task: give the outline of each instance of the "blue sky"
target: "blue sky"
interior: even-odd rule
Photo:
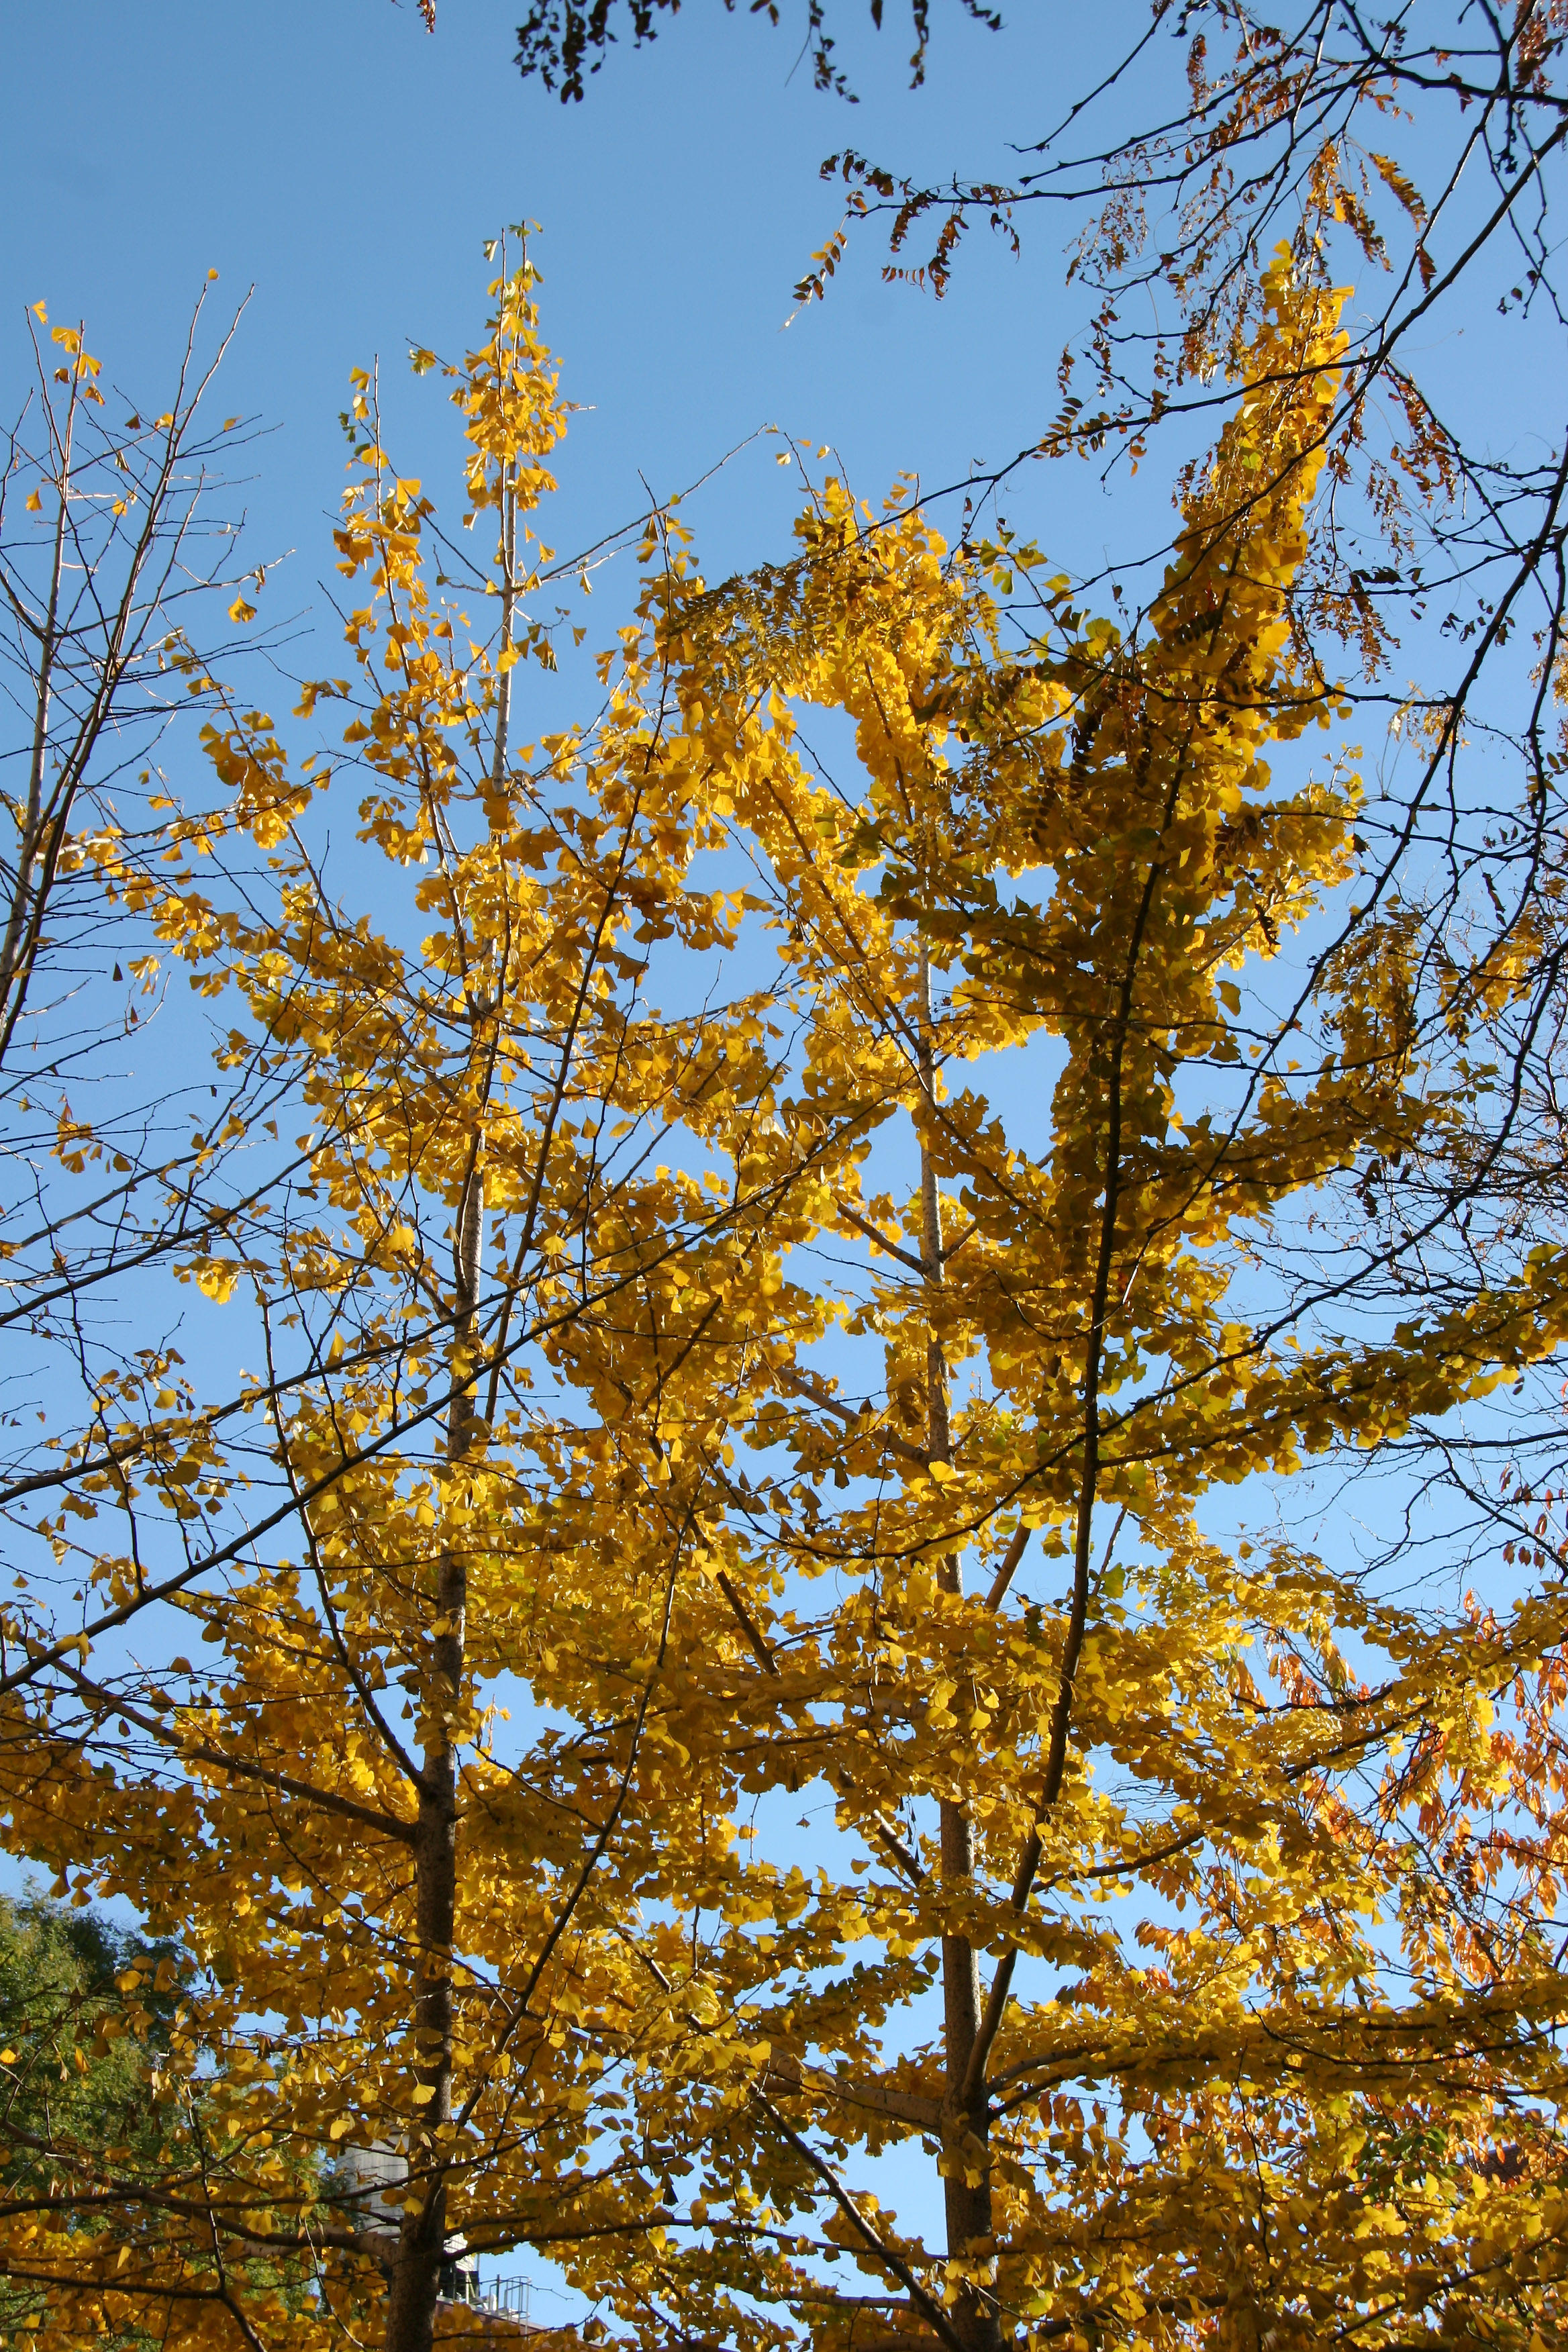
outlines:
[[[27,364],[21,306],[46,298],[53,318],[81,318],[111,377],[145,405],[158,394],[208,268],[225,302],[255,289],[226,370],[221,413],[242,408],[269,426],[247,494],[256,556],[299,551],[270,617],[311,604],[343,475],[337,419],[350,368],[381,355],[395,378],[409,340],[451,352],[475,333],[483,314],[482,239],[521,216],[543,223],[544,331],[563,359],[565,392],[584,406],[563,459],[558,544],[583,546],[642,508],[644,478],[663,498],[770,421],[840,451],[858,490],[876,499],[906,467],[931,488],[1037,440],[1057,404],[1056,359],[1088,305],[1063,289],[1064,215],[1028,213],[1023,261],[978,229],[946,300],[879,283],[879,236],[864,232],[824,304],[791,316],[791,286],[840,218],[841,195],[817,177],[822,156],[847,144],[921,176],[1003,171],[1148,23],[1143,0],[1093,10],[1016,0],[999,36],[937,0],[927,86],[909,89],[909,0],[888,0],[886,31],[874,35],[865,0],[834,0],[839,56],[862,100],[853,108],[816,91],[800,47],[806,0],[783,0],[783,25],[691,0],[646,53],[617,47],[583,104],[563,107],[511,65],[521,0],[441,0],[433,37],[411,0],[8,0],[0,20],[0,76],[10,101],[0,165],[0,419],[19,406]],[[1007,506],[1064,569],[1087,573],[1163,541],[1174,442],[1133,481],[1075,461],[1023,471]],[[781,551],[796,486],[764,443],[734,462],[695,510],[704,566],[712,577]],[[1458,417],[1505,450],[1541,422],[1535,371],[1494,367],[1444,319],[1419,356]],[[439,398],[408,390],[392,404],[399,461],[443,491]],[[1140,75],[1166,105],[1180,95],[1179,44],[1159,42]],[[1424,173],[1433,162],[1419,129],[1391,125],[1385,137]]]
[[[900,467],[943,482],[1036,438],[1051,407],[1061,334],[1059,230],[1041,222],[1022,266],[992,240],[978,244],[947,301],[879,285],[870,236],[822,305],[789,318],[792,284],[838,218],[839,197],[816,176],[823,154],[847,142],[921,169],[994,164],[1006,140],[1037,134],[1075,16],[1025,6],[1000,37],[940,6],[928,87],[908,90],[908,16],[897,0],[879,39],[858,5],[847,6],[840,50],[863,97],[854,108],[815,91],[798,33],[695,0],[645,54],[619,48],[583,104],[564,108],[512,68],[518,0],[441,0],[437,33],[427,36],[410,0],[273,0],[258,10],[216,0],[154,0],[131,10],[98,0],[9,0],[0,37],[0,71],[11,94],[0,220],[12,323],[0,340],[0,410],[15,409],[24,366],[21,303],[47,298],[52,318],[87,318],[89,345],[125,390],[152,400],[209,267],[225,299],[256,289],[225,377],[224,410],[243,406],[271,426],[249,495],[256,553],[298,547],[292,598],[305,602],[343,475],[336,420],[349,368],[379,354],[395,364],[410,339],[453,350],[482,317],[482,238],[522,215],[542,221],[545,332],[565,360],[564,389],[584,404],[563,469],[566,513],[586,540],[642,505],[641,475],[664,496],[767,421],[836,445],[862,491],[879,497]],[[776,551],[788,517],[790,485],[763,446],[738,462],[699,510],[703,547],[715,572]],[[1074,554],[1089,559],[1112,527],[1087,467],[1053,476],[1048,517],[1032,488],[1033,524],[1073,522]]]

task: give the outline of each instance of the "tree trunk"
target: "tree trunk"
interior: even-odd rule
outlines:
[[[945,1934],[942,1948],[944,2051],[946,2076],[943,2183],[948,2257],[962,2256],[974,2240],[990,2240],[993,2226],[986,2094],[983,2083],[966,2102],[963,2094],[981,2018],[978,1958],[967,1936]],[[919,1043],[921,1087],[926,1098],[926,1128],[921,1138],[921,1253],[927,1288],[935,1293],[943,1286],[943,1261],[940,1203],[930,1139],[935,1103],[929,962],[922,955],[920,978]],[[973,1879],[973,1826],[963,1806],[944,1800],[940,1808],[941,1863],[943,1883],[956,1890]],[[927,1394],[927,1450],[932,1461],[952,1464],[945,1355],[934,1333],[928,1340]],[[966,2286],[952,2314],[956,2330],[975,2352],[991,2352],[1000,2340],[994,2315],[981,2294]],[[962,1592],[962,1565],[956,1551],[943,1556],[939,1571],[942,1587],[951,1593]]]
[[[451,1962],[456,1917],[458,1864],[458,1711],[462,1702],[468,1563],[461,1553],[444,1549],[437,1567],[435,1622],[424,1700],[425,1717],[415,1845],[416,1946],[414,1974],[416,2111],[408,2133],[408,2184],[389,2305],[385,2352],[430,2352],[447,2235],[445,2130],[451,2119],[454,2016]],[[451,1357],[454,1386],[473,1371],[477,1347],[477,1311],[483,1235],[484,1176],[477,1147],[458,1213],[456,1259],[458,1308]],[[447,1459],[459,1464],[471,1451],[477,1409],[471,1383],[453,1397],[447,1433]]]

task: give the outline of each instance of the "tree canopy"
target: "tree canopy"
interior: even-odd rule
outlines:
[[[1410,709],[1456,782],[1435,833],[1381,796],[1344,739],[1352,689],[1309,619],[1349,369],[1345,297],[1282,245],[1248,293],[1214,446],[1178,477],[1173,547],[1157,593],[1110,617],[1017,537],[944,539],[908,482],[873,509],[813,457],[790,560],[712,586],[676,511],[647,520],[640,596],[600,666],[593,720],[541,734],[525,684],[555,660],[538,536],[565,416],[528,265],[501,251],[485,336],[460,360],[413,354],[457,411],[458,521],[397,466],[375,378],[355,375],[337,560],[345,592],[343,672],[308,682],[288,730],[196,668],[215,795],[162,810],[162,846],[97,869],[209,1023],[213,1097],[133,1198],[112,1283],[72,1290],[69,1233],[114,1141],[76,1111],[30,1159],[58,1242],[13,1274],[50,1410],[6,1468],[16,1581],[2,1626],[6,1838],[77,1898],[118,1896],[182,1952],[152,2142],[48,2218],[37,2352],[100,2328],[194,2345],[428,2347],[452,2250],[549,2255],[618,2343],[821,2347],[1547,2343],[1563,2328],[1559,1885],[1564,1836],[1560,1494],[1529,1450],[1555,1444],[1565,1290],[1556,1107],[1563,862],[1555,768],[1500,813],[1444,714]],[[15,2199],[0,2217],[11,2274],[39,2275],[39,2218]]]
[[[7,2344],[27,2340],[49,2305],[78,2336],[129,2343],[152,2341],[144,2332],[107,2327],[100,2298],[69,2292],[78,2265],[68,2256],[96,2242],[97,2253],[116,2252],[121,2201],[130,2183],[154,2195],[168,2189],[174,2158],[166,2066],[181,1970],[179,1948],[116,1930],[99,1916],[32,1898],[0,1900],[0,2055],[5,2154],[0,2196],[8,2242],[0,2324]]]
[[[880,223],[889,277],[942,295],[982,222],[1025,249],[1042,207],[1070,234],[1056,413],[1010,464],[939,497],[902,477],[877,504],[808,446],[793,548],[714,583],[678,502],[633,528],[638,584],[595,667],[578,666],[546,521],[567,415],[527,257],[500,240],[476,348],[412,366],[451,400],[456,512],[401,467],[378,373],[354,372],[336,555],[343,649],[279,724],[196,640],[205,597],[251,632],[266,575],[236,563],[195,342],[156,422],[110,420],[84,327],[32,322],[39,397],[9,445],[0,529],[13,679],[0,977],[9,1592],[0,1609],[0,1801],[7,1848],[54,1873],[50,1898],[0,1910],[7,2340],[430,2352],[455,2256],[548,2258],[582,2302],[581,2336],[645,2352],[1090,2352],[1549,2346],[1568,2332],[1563,2080],[1568,1255],[1564,1083],[1568,580],[1552,205],[1567,130],[1562,8],[1305,9],[1288,27],[1224,0],[1158,5],[1015,168],[931,184],[857,150],[826,164],[846,210],[797,289],[814,301]],[[1038,464],[1072,458],[1169,481],[1170,530],[1086,580],[1002,516]],[[518,32],[521,71],[577,100],[619,31],[646,42],[676,0],[540,0]],[[1440,355],[1483,316],[1510,440]],[[828,0],[806,0],[817,81],[844,97]],[[912,0],[917,79],[933,22]]]

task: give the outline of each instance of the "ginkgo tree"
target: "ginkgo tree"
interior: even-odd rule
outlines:
[[[669,514],[649,525],[642,606],[605,661],[595,724],[538,735],[518,693],[550,648],[535,521],[564,420],[526,265],[501,268],[485,341],[444,371],[464,434],[464,542],[394,461],[373,378],[356,378],[342,523],[348,674],[307,686],[297,723],[343,709],[338,743],[298,759],[266,715],[227,703],[206,740],[225,802],[173,824],[178,862],[126,885],[214,1021],[226,1115],[193,1138],[209,1205],[180,1263],[189,1331],[126,1355],[83,1333],[85,1413],[28,1491],[42,1517],[6,1616],[6,1835],[81,1897],[120,1895],[184,1955],[146,2141],[60,2161],[48,2189],[0,2211],[40,2291],[39,2347],[140,2329],[188,2344],[429,2346],[456,2252],[547,2253],[628,2344],[819,2346],[1547,2341],[1561,2326],[1556,1946],[1564,1602],[1547,1579],[1439,1612],[1378,1580],[1344,1545],[1223,1536],[1216,1489],[1261,1516],[1314,1460],[1383,1459],[1552,1352],[1568,1313],[1556,1251],[1469,1221],[1510,1129],[1508,1040],[1547,1028],[1560,916],[1551,866],[1514,926],[1434,929],[1416,889],[1360,891],[1362,787],[1333,749],[1342,699],[1298,623],[1341,345],[1337,297],[1279,257],[1217,446],[1185,483],[1176,556],[1146,625],[1124,630],[1077,609],[1028,547],[947,550],[908,494],[874,517],[832,480],[812,493],[793,562],[710,590]],[[1432,1207],[1420,1231],[1379,1222],[1377,1169],[1419,1168]],[[853,731],[851,791],[805,749],[816,709]],[[81,1635],[35,1633],[48,1578],[87,1595]],[[345,869],[327,865],[319,816],[349,803],[360,832]],[[1008,571],[1042,589],[1027,641],[1007,634]],[[127,1969],[122,2029],[146,2032],[145,1985]]]
[[[728,1600],[718,1476],[754,1410],[796,1171],[773,1167],[763,1101],[783,1049],[767,988],[667,1019],[647,1001],[652,951],[710,961],[734,941],[744,895],[696,878],[741,770],[792,756],[754,713],[717,765],[681,724],[631,631],[593,732],[519,744],[511,713],[519,662],[552,653],[531,607],[542,560],[530,527],[564,421],[523,266],[498,278],[489,339],[447,375],[466,435],[465,524],[495,541],[469,583],[495,614],[487,643],[430,579],[431,502],[389,462],[369,374],[356,377],[349,419],[355,476],[336,537],[341,572],[364,597],[346,619],[351,676],[306,686],[300,715],[346,703],[341,754],[293,763],[267,715],[232,705],[205,731],[223,803],[170,822],[171,873],[132,873],[120,887],[214,1011],[226,1115],[190,1141],[206,1206],[180,1278],[225,1319],[231,1379],[209,1394],[172,1340],[128,1354],[84,1339],[85,1419],[13,1497],[43,1496],[42,1562],[7,1612],[7,1791],[14,1844],[53,1864],[61,1893],[121,1895],[180,1942],[192,1969],[163,2077],[173,2178],[74,2153],[53,2199],[13,2216],[48,2288],[39,2341],[132,2327],[171,2307],[192,2339],[372,2330],[397,2347],[427,2345],[453,2252],[606,2240],[643,2256],[661,2209],[635,2139],[614,2137],[623,2075],[675,2032],[627,1932],[652,1844],[668,1856],[683,1755],[662,1727],[687,1654],[752,1664]],[[381,871],[375,923],[333,897],[309,835],[313,803],[348,789]],[[40,1639],[50,1583],[77,1581],[85,1631]],[[88,1176],[91,1131],[77,1121],[59,1148]],[[724,1825],[693,1820],[694,1864]],[[306,1120],[290,1158],[278,1119]],[[123,2026],[142,2030],[133,1970]],[[108,2207],[113,2240],[81,2224]]]
[[[1278,1483],[1337,1453],[1379,1459],[1561,1344],[1562,1248],[1544,1225],[1453,1255],[1513,1118],[1509,1022],[1554,1003],[1561,882],[1549,872],[1524,921],[1435,931],[1412,888],[1357,906],[1359,781],[1306,766],[1304,740],[1343,709],[1292,622],[1342,346],[1337,302],[1279,255],[1231,423],[1187,490],[1174,559],[1141,636],[1061,606],[1054,632],[1004,657],[986,579],[909,511],[872,519],[829,486],[793,566],[715,595],[678,585],[660,612],[682,701],[720,743],[749,695],[826,705],[854,720],[858,783],[770,772],[735,807],[783,931],[805,1076],[782,1110],[779,1163],[836,1131],[847,1147],[805,1176],[815,1230],[788,1260],[811,1330],[829,1300],[839,1346],[778,1359],[779,1393],[749,1432],[763,1466],[727,1496],[747,1558],[734,1601],[759,1669],[740,1718],[718,1689],[681,1718],[695,1805],[764,1823],[700,1885],[662,1871],[658,1899],[690,1924],[669,1998],[750,2020],[719,2071],[705,2039],[644,2097],[645,2128],[688,2193],[689,2249],[666,2252],[644,2338],[922,2345],[1552,2341],[1563,2320],[1558,1888],[1564,1824],[1560,1724],[1568,1604],[1549,1579],[1438,1610],[1378,1581],[1350,1545],[1217,1541],[1205,1499],[1256,1475]],[[865,2159],[925,2149],[945,2220],[899,2224]],[[823,1790],[850,1859],[804,1869],[770,1801]],[[1423,1175],[1429,1213],[1391,1226],[1371,1180],[1403,1160]],[[886,1156],[865,1160],[867,1085],[888,1104]],[[1038,565],[1035,551],[992,549],[993,570]]]

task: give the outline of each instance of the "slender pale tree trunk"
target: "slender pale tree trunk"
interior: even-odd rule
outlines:
[[[974,2240],[989,2240],[993,2231],[986,2103],[984,2084],[965,2096],[965,2084],[980,2024],[981,1997],[977,1955],[968,1937],[949,1933],[942,1940],[945,2074],[944,2198],[947,2248],[950,2258],[962,2255]],[[931,1139],[935,1115],[934,1055],[929,961],[922,955],[920,970],[919,1035],[920,1076],[926,1104],[921,1141],[921,1253],[927,1291],[939,1293],[943,1284],[943,1251],[940,1204]],[[934,1330],[927,1342],[927,1451],[933,1461],[951,1465],[952,1450],[945,1352]],[[964,1806],[945,1799],[940,1808],[942,1877],[957,1893],[973,1881],[973,1828]],[[958,2333],[979,2352],[991,2352],[999,2341],[994,2317],[974,2289],[964,2288],[953,2315]],[[962,1563],[956,1551],[943,1555],[938,1573],[943,1591],[962,1592]]]
[[[496,721],[491,773],[493,785],[499,791],[505,774],[508,751],[512,679],[510,657],[512,647],[516,592],[516,550],[517,500],[514,489],[502,489],[501,557],[503,572],[502,592],[502,620],[499,679],[497,688]]]
[[[431,1645],[427,1727],[421,1761],[415,1852],[416,1950],[413,1990],[420,2109],[410,2136],[410,2199],[402,2226],[388,2320],[387,2352],[430,2352],[447,2232],[447,2174],[442,2138],[451,2118],[454,2013],[451,1966],[456,1924],[458,1866],[458,1717],[463,1698],[468,1566],[462,1553],[447,1549],[440,1558]],[[456,1307],[451,1364],[454,1394],[447,1432],[447,1459],[456,1465],[470,1455],[479,1417],[477,1372],[479,1341],[478,1317],[483,1248],[485,1179],[482,1139],[478,1125],[458,1215],[455,1256]],[[491,777],[498,791],[506,773],[511,696],[510,656],[516,600],[517,491],[507,482],[501,490],[502,619]],[[500,992],[485,1006],[470,992],[470,1013],[494,1010]]]

